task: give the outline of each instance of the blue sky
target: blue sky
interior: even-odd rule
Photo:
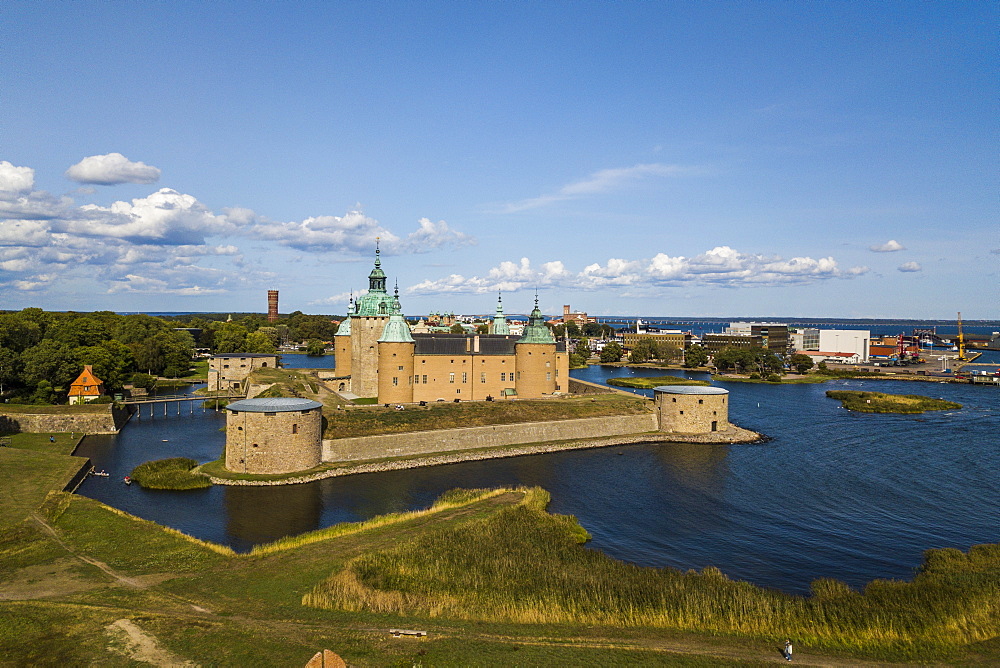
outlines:
[[[510,312],[527,312],[537,291],[543,312],[560,313],[563,303],[591,313],[632,315],[857,317],[1000,318],[997,113],[999,5],[987,2],[698,2],[380,2],[218,3],[6,2],[0,14],[0,308],[142,311],[265,311],[267,288],[280,289],[282,312],[343,313],[349,293],[366,289],[375,237],[381,237],[384,270],[399,286],[404,313],[489,313],[500,290]]]

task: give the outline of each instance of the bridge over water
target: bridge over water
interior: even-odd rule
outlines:
[[[143,398],[129,398],[122,402],[125,406],[134,406],[136,410],[135,414],[138,419],[143,419],[143,406],[149,406],[148,417],[156,418],[157,404],[163,404],[162,416],[166,417],[172,412],[176,415],[182,415],[182,405],[187,402],[188,414],[194,414],[195,402],[201,402],[202,413],[210,409],[204,405],[209,402],[215,402],[212,410],[219,411],[218,400],[234,400],[244,399],[245,395],[241,393],[228,393],[224,394],[204,395],[171,395]],[[176,411],[171,411],[172,406],[176,407]]]

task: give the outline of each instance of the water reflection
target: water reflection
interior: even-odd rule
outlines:
[[[229,486],[224,488],[224,504],[226,520],[226,532],[231,537],[234,549],[247,550],[257,544],[269,542],[285,536],[295,535],[319,528],[323,507],[323,494],[320,486],[312,484],[259,487]]]

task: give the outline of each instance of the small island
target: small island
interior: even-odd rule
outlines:
[[[611,378],[606,381],[608,385],[642,389],[652,389],[659,386],[682,385],[705,386],[710,385],[709,381],[684,378],[670,375],[665,376],[653,377],[647,377]]]
[[[949,410],[962,408],[961,404],[944,400],[918,395],[898,395],[875,392],[855,391],[827,391],[826,396],[841,401],[844,408],[858,412],[875,413],[917,414],[932,410]]]

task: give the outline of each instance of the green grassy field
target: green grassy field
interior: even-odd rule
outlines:
[[[606,416],[641,414],[651,411],[650,402],[646,399],[613,394],[538,400],[498,401],[494,402],[430,403],[424,407],[409,406],[402,411],[378,407],[325,412],[327,422],[324,433],[324,438],[330,438],[454,428]]]
[[[705,386],[711,384],[707,381],[683,378],[667,375],[669,376],[653,377],[621,378],[611,378],[606,381],[608,385],[645,389],[652,389],[659,386],[680,385],[696,385]]]
[[[876,581],[859,593],[831,581],[818,581],[810,598],[791,596],[729,580],[713,568],[696,573],[631,566],[583,547],[586,533],[573,518],[546,513],[547,494],[539,489],[453,491],[428,510],[391,515],[293,537],[243,555],[187,537],[81,497],[52,493],[37,512],[46,524],[31,520],[0,529],[0,665],[136,665],[139,661],[226,666],[302,666],[318,649],[331,648],[354,666],[546,666],[615,665],[752,666],[772,664],[786,634],[797,640],[797,660],[808,665],[856,666],[871,661],[989,664],[1000,661],[1000,546],[931,551],[914,582]],[[115,630],[125,623],[140,631],[144,657]],[[393,639],[389,628],[428,630],[424,639]]]
[[[57,452],[46,452],[37,447],[23,449],[16,447],[0,447],[0,522],[0,528],[15,525],[41,504],[49,491],[62,490],[80,469],[86,460]],[[67,450],[66,446],[54,445],[53,449]],[[43,445],[52,445],[46,437]]]
[[[918,395],[898,395],[874,392],[854,391],[831,391],[826,391],[826,396],[841,401],[844,408],[857,412],[878,413],[918,414],[931,410],[948,410],[961,409],[962,405],[954,402]]]

